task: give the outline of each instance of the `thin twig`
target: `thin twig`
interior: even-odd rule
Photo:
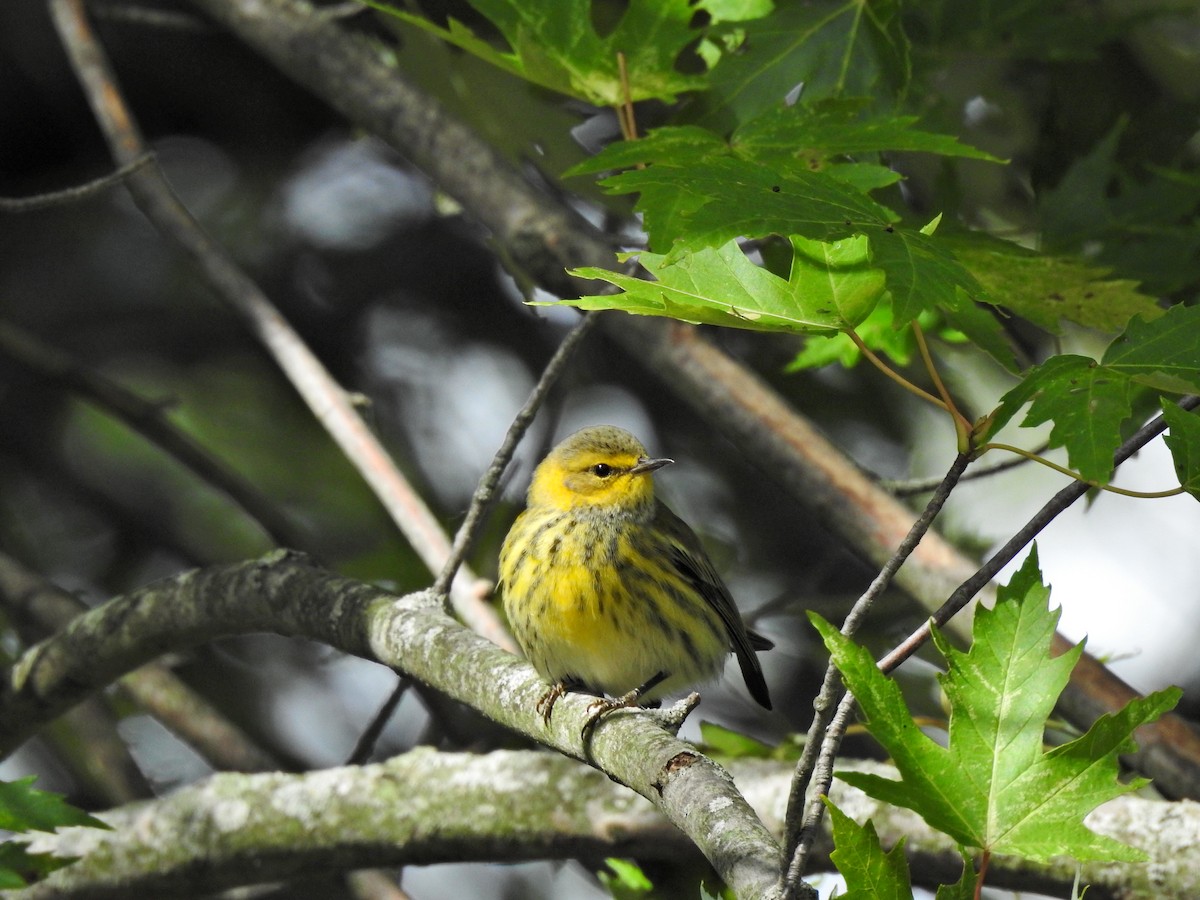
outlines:
[[[899,646],[879,661],[879,669],[888,674],[915,652],[930,636],[931,623],[941,626],[960,610],[1053,519],[1087,492],[1088,485],[1076,481],[1058,493],[1008,542],[953,594],[933,616]],[[793,852],[789,851],[789,863],[785,890],[794,888],[803,874],[808,854],[823,812],[821,797],[827,794],[833,777],[833,761],[855,705],[852,694],[843,694],[822,738],[819,757],[813,768],[807,812]],[[1144,426],[1122,445],[1114,455],[1114,468],[1167,428],[1164,417],[1160,416]],[[810,743],[818,721],[832,705],[823,685],[818,714],[810,731]],[[1180,407],[1188,411],[1200,405],[1200,397],[1189,397],[1179,402]],[[800,765],[813,755],[807,745]],[[837,686],[839,679],[830,679],[828,671],[826,682]],[[789,804],[789,830],[792,812]],[[794,783],[792,797],[797,796]]]
[[[816,710],[802,757],[794,775],[788,804],[785,855],[788,865],[781,877],[780,887],[783,897],[796,896],[824,810],[821,797],[829,791],[824,776],[826,768],[832,774],[832,762],[840,745],[842,731],[835,733],[830,723],[830,711],[842,685],[839,674],[832,662],[827,669],[822,687],[814,706]],[[969,454],[960,453],[897,549],[847,615],[840,631],[848,637],[858,629],[876,599],[890,583],[894,575],[913,551],[930,527],[970,462]],[[810,792],[810,781],[816,785],[817,791]],[[811,793],[811,797],[806,804],[805,797]]]
[[[148,401],[58,350],[43,343],[31,334],[9,323],[0,321],[0,352],[54,385],[82,396],[158,446],[204,481],[233,500],[279,545],[310,550],[312,538],[291,522],[257,486],[217,458],[185,432],[174,426],[164,414],[164,404]]]
[[[577,346],[594,325],[598,317],[593,313],[585,313],[582,319],[563,340],[547,365],[523,407],[516,415],[489,468],[482,477],[476,489],[466,516],[456,535],[450,555],[432,588],[435,595],[443,596],[457,569],[468,552],[478,532],[478,527],[491,503],[497,485],[515,450],[549,391],[561,374]],[[377,739],[408,684],[402,678],[400,683],[361,736],[348,763],[361,762],[370,757]],[[517,646],[506,631],[498,644],[511,652],[518,652]]]
[[[79,202],[104,191],[120,183],[137,170],[153,161],[153,154],[147,153],[121,166],[110,174],[78,186],[57,191],[40,194],[25,198],[0,198],[0,212],[22,213]]]
[[[1086,483],[1075,481],[1058,492],[975,573],[958,587],[941,607],[920,627],[882,659],[879,664],[883,672],[891,672],[929,639],[931,625],[941,626],[959,611],[1006,565],[1011,561],[1056,517],[1093,488]],[[1114,454],[1114,469],[1166,429],[1167,425],[1164,417],[1160,415],[1143,426],[1122,444]],[[1200,407],[1200,396],[1188,396],[1179,401],[1178,406],[1187,412]]]
[[[489,468],[482,477],[474,493],[466,516],[455,537],[451,552],[433,587],[434,593],[443,594],[478,534],[478,525],[490,506],[497,485],[516,449],[549,391],[556,382],[579,344],[596,323],[595,313],[585,313],[580,321],[565,337],[545,367],[537,383],[523,406],[515,416],[502,444],[497,451]]]
[[[209,236],[180,201],[156,165],[149,165],[131,174],[126,182],[134,199],[148,219],[192,258],[220,297],[240,315],[256,338],[264,345],[323,426],[360,473],[430,571],[438,572],[449,555],[450,543],[436,518],[396,467],[387,452],[356,411],[351,400],[257,285],[239,268],[222,246]],[[51,14],[73,67],[118,163],[127,164],[146,155],[145,145],[102,48],[87,21],[82,0],[49,0]],[[469,626],[490,639],[499,640],[504,631],[494,611],[483,601],[478,579],[463,566],[452,584],[450,595],[456,611]]]
[[[410,679],[401,676],[399,683],[393,690],[377,712],[368,728],[363,731],[346,761],[345,765],[361,765],[366,763],[372,755],[377,741],[387,723],[412,683]]]
[[[932,491],[941,483],[941,477],[904,480],[892,479],[879,479],[878,484],[896,497],[907,497]],[[1020,457],[1016,458],[1007,458],[987,466],[975,465],[959,480],[963,482],[987,477],[1029,463],[1029,459]],[[1048,442],[1031,452],[1038,454],[1043,453],[1048,447]]]

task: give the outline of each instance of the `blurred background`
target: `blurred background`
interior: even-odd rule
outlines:
[[[362,134],[182,3],[146,6],[96,2],[93,16],[141,127],[183,202],[256,279],[346,388],[364,394],[368,420],[451,533],[519,405],[576,314],[530,308],[475,225],[393,150]],[[1200,22],[1191,3],[1160,16],[1116,3],[1024,5],[1003,19],[912,3],[908,20],[923,81],[910,103],[930,130],[944,130],[1011,162],[1008,166],[899,157],[905,203],[1052,249],[1091,248],[1093,258],[1160,297],[1194,297],[1199,280]],[[426,586],[431,578],[265,354],[117,187],[78,204],[18,215],[0,213],[0,318],[167,410],[173,422],[269,496],[326,566],[403,592]],[[657,479],[663,496],[702,536],[747,617],[778,646],[762,660],[777,708],[769,715],[752,704],[736,675],[709,689],[685,736],[709,719],[774,743],[807,728],[815,684],[823,670],[803,610],[838,619],[875,572],[642,367],[594,331],[525,440],[470,563],[491,579],[500,541],[520,506],[531,467],[555,440],[582,425],[607,422],[634,430],[653,452],[679,461]],[[257,556],[273,545],[263,530],[232,502],[125,425],[0,353],[0,550],[92,604],[190,567]],[[1181,711],[1194,712],[1200,630],[1200,507],[1188,496],[1149,502],[1105,495],[1068,512],[1038,539],[1042,564],[1069,637],[1083,638],[1141,690],[1177,682],[1192,690]],[[397,679],[386,668],[297,641],[259,635],[223,641],[170,659],[173,668],[278,757],[301,769],[340,764]],[[79,184],[113,167],[41,3],[0,3],[0,196],[19,197]],[[570,189],[597,220],[624,212],[580,178],[559,187],[556,177],[615,125],[609,115],[567,104],[414,33],[367,17],[353,23],[398,41],[398,64],[552,189]],[[710,330],[708,335],[752,366],[868,471],[890,481],[940,476],[955,453],[949,425],[866,368],[787,373],[799,340]],[[1004,540],[1066,481],[1027,465],[960,488],[940,526],[957,544],[979,555]],[[480,748],[515,744],[517,739],[419,692],[409,692],[378,744],[377,758],[423,743]],[[207,764],[153,719],[132,713],[120,725],[147,780],[160,792],[206,774]],[[37,738],[0,768],[5,779],[29,772],[82,806],[103,807],[54,739]],[[475,896],[588,895],[587,877],[568,867],[525,865],[502,885],[482,874]],[[942,362],[973,415],[986,411],[1010,383],[1001,371],[960,349],[941,347]],[[884,650],[924,618],[909,598],[894,593],[880,605],[868,641]],[[1156,444],[1123,469],[1117,484],[1153,491],[1176,484],[1168,455]],[[1106,337],[1073,330],[1060,346],[1097,354]],[[934,715],[939,707],[928,667],[909,672]],[[478,22],[464,3],[423,3],[425,10]],[[435,870],[405,874],[415,896]],[[1053,346],[1044,335],[1028,334],[1030,355]],[[1021,433],[1027,447],[1045,435]]]

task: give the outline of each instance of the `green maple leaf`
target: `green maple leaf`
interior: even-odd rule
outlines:
[[[1106,350],[1102,362],[1106,366],[1126,374],[1136,382],[1165,392],[1185,394],[1200,391],[1200,308],[1175,305],[1161,316],[1148,321],[1136,316]]]
[[[52,831],[59,826],[78,825],[107,828],[107,824],[65,802],[60,794],[34,789],[32,785],[36,778],[31,776],[12,782],[0,782],[0,829],[15,831],[37,830]]]
[[[1181,692],[1175,687],[1132,701],[1118,713],[1102,716],[1081,738],[1043,752],[1045,723],[1082,650],[1082,644],[1054,659],[1048,654],[1060,612],[1046,609],[1050,590],[1041,582],[1035,550],[1007,586],[1001,588],[995,608],[977,610],[972,648],[966,653],[954,649],[935,629],[934,641],[947,660],[948,671],[940,680],[950,705],[949,743],[943,747],[922,732],[913,721],[895,682],[880,673],[868,651],[854,644],[816,614],[810,615],[865,715],[868,729],[889,753],[901,775],[898,781],[866,773],[839,772],[839,777],[880,800],[914,810],[933,826],[964,846],[1041,862],[1066,854],[1080,860],[1145,860],[1143,852],[1085,828],[1083,818],[1101,803],[1147,784],[1143,778],[1122,784],[1118,780],[1118,754],[1133,750],[1132,732],[1174,706]]]
[[[903,839],[889,852],[884,852],[871,821],[861,826],[840,810],[826,797],[825,802],[829,815],[835,849],[831,854],[831,860],[846,881],[847,893],[837,895],[843,900],[912,900],[912,891],[908,865],[903,850]]]
[[[0,829],[13,832],[34,830],[52,832],[60,826],[87,826],[109,829],[106,823],[65,802],[61,795],[36,789],[31,786],[37,778],[31,776],[12,782],[0,782]],[[18,843],[7,841],[0,844],[0,889],[13,889],[26,886],[29,880],[36,880],[72,862],[73,858],[52,856],[48,854],[31,853]]]
[[[995,160],[951,136],[918,130],[913,116],[867,115],[864,100],[853,98],[770,110],[737,129],[729,141],[697,125],[668,127],[651,131],[643,140],[615,143],[570,171],[571,175],[627,169],[602,180],[600,185],[613,194],[636,193],[651,248],[675,263],[681,254],[719,246],[740,237],[797,236],[820,241],[840,241],[857,234],[869,237],[873,264],[886,275],[896,328],[931,310],[937,310],[944,319],[1009,368],[1015,368],[1012,352],[995,317],[977,304],[987,299],[985,290],[940,239],[931,236],[938,219],[920,230],[900,223],[896,213],[865,195],[870,189],[895,182],[898,175],[880,164],[859,160],[858,155],[903,150]],[[716,296],[716,287],[702,291]]]
[[[909,867],[903,849],[906,841],[902,838],[891,851],[885,853],[873,825],[869,820],[861,826],[835,806],[827,796],[823,800],[828,810],[835,849],[829,856],[846,882],[848,893],[836,895],[842,900],[909,900],[913,897]],[[971,859],[964,855],[962,876],[956,884],[939,886],[935,900],[973,900],[977,881]]]
[[[731,145],[711,130],[697,126],[668,126],[652,129],[639,139],[614,141],[592,156],[582,161],[564,173],[564,177],[606,172],[612,170],[630,169],[655,163],[662,163],[676,167],[687,167],[715,157],[734,155]]]
[[[1188,493],[1200,500],[1200,416],[1186,411],[1164,399],[1162,403],[1163,413],[1171,432],[1163,437],[1172,455],[1176,472],[1181,484]]]
[[[1053,421],[1050,447],[1065,446],[1071,466],[1089,481],[1106,482],[1112,474],[1114,453],[1122,439],[1122,426],[1132,415],[1135,392],[1142,386],[1175,393],[1192,393],[1200,390],[1200,307],[1175,306],[1148,322],[1136,316],[1107,349],[1101,361],[1070,354],[1055,357],[1029,371],[1021,383],[1004,395],[990,421],[987,435],[994,435],[1027,403],[1032,403],[1022,425],[1027,427]]]
[[[651,98],[673,103],[679,93],[705,88],[706,76],[681,72],[676,65],[684,50],[704,33],[692,25],[697,10],[689,0],[632,0],[613,29],[601,37],[592,20],[592,0],[469,0],[472,6],[494,24],[510,47],[508,51],[500,50],[452,17],[445,28],[419,15],[394,8],[379,0],[361,0],[368,5],[425,30],[505,70],[538,85],[601,106],[616,106],[628,98],[637,101]],[[734,18],[740,13],[725,2],[716,5],[717,17]],[[740,15],[761,15],[769,8],[759,3]],[[619,54],[624,56],[627,82],[623,82]]]
[[[840,96],[902,96],[911,78],[910,44],[900,24],[900,4],[895,0],[816,0],[812,2],[781,4],[772,15],[739,28],[738,52],[723,60],[710,79],[711,90],[701,97],[695,117],[700,124],[720,128],[752,118],[781,103],[796,86],[803,84],[805,101]]]
[[[1021,424],[1027,428],[1053,421],[1049,447],[1066,447],[1070,464],[1085,479],[1105,483],[1113,472],[1113,455],[1121,442],[1121,424],[1132,415],[1132,383],[1126,374],[1105,367],[1088,357],[1066,354],[1052,358],[1029,373],[1020,385],[1003,396],[990,432],[998,430],[1025,402],[1032,402],[1029,411]]]
[[[978,233],[959,233],[942,236],[960,262],[981,283],[993,302],[1055,334],[1062,334],[1064,320],[1113,334],[1124,328],[1132,316],[1139,315],[1150,321],[1161,313],[1154,298],[1142,293],[1134,280],[1110,278],[1108,269],[1092,265],[1077,258],[1035,252],[1006,241]]]
[[[691,166],[718,156],[731,156],[754,162],[800,168],[809,172],[824,171],[863,192],[896,183],[901,175],[873,160],[878,154],[894,151],[930,153],[947,157],[964,157],[1000,162],[996,157],[961,142],[953,135],[925,131],[917,127],[918,117],[869,113],[864,98],[847,98],[772,108],[736,129],[727,141],[713,131],[694,125],[663,126],[634,141],[616,141],[567,172],[568,176],[663,163],[677,167]]]
[[[638,207],[653,248],[667,249],[666,262],[675,263],[682,254],[726,244],[739,237],[789,236],[835,243],[860,234],[870,239],[872,265],[885,273],[897,325],[903,325],[927,309],[939,309],[951,323],[1006,366],[1013,367],[1012,355],[997,320],[974,302],[984,298],[983,288],[943,245],[924,230],[896,224],[896,214],[830,174],[793,167],[783,170],[731,156],[715,156],[684,166],[662,163],[612,176],[600,183],[614,193],[639,192]],[[701,292],[717,297],[718,286]]]
[[[648,252],[639,254],[640,263],[658,280],[653,282],[591,266],[570,272],[577,277],[605,280],[623,289],[624,293],[590,296],[559,302],[584,309],[620,309],[633,314],[667,316],[685,321],[747,329],[804,333],[846,330],[864,319],[884,292],[885,275],[871,265],[867,240],[860,236],[829,244],[792,237],[793,253],[791,269],[787,280],[751,262],[733,240],[718,248],[706,248],[684,253],[675,261]]]
[[[978,346],[1007,368],[1015,372],[1016,362],[1007,339],[994,315],[979,303],[990,299],[981,285],[940,238],[934,238],[933,233],[940,220],[940,215],[922,229],[890,227],[873,236],[872,243],[876,264],[887,273],[889,290],[893,300],[893,315],[898,326],[919,318],[923,312],[938,310],[950,326],[962,332]]]
[[[938,219],[921,229],[900,224],[895,213],[832,173],[845,166],[813,171],[801,161],[779,158],[764,162],[743,155],[711,133],[694,126],[656,131],[644,140],[612,147],[573,172],[578,173],[632,165],[645,166],[609,176],[600,183],[609,193],[639,193],[636,209],[641,212],[651,248],[674,264],[683,254],[723,245],[741,237],[783,236],[835,243],[859,234],[869,238],[872,265],[885,274],[897,328],[931,310],[938,310],[946,321],[1007,367],[1015,368],[1012,352],[995,317],[977,303],[988,298],[982,286],[932,232]],[[900,126],[892,125],[870,138],[863,137],[863,145],[893,142]],[[721,288],[700,286],[700,293],[717,297]]]
[[[836,240],[870,229],[881,231],[898,221],[893,212],[838,179],[798,167],[778,168],[730,156],[713,156],[698,160],[668,161],[614,175],[600,182],[611,194],[638,193],[637,209],[642,213],[652,249],[675,256],[684,251],[717,246],[735,238],[796,234],[818,240]]]
[[[741,156],[758,160],[797,159],[813,170],[836,164],[842,158],[893,151],[930,153],[947,157],[960,157],[1002,162],[997,157],[961,142],[956,136],[926,131],[917,127],[918,117],[883,113],[869,114],[867,100],[858,96],[772,107],[735,130],[730,140],[731,147]]]

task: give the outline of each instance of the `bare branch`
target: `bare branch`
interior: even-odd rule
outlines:
[[[0,212],[19,213],[32,211],[79,202],[104,191],[122,182],[131,174],[154,159],[152,155],[148,153],[121,166],[110,174],[78,186],[54,192],[42,194],[26,198],[0,198]]]
[[[720,768],[660,725],[661,713],[631,710],[606,717],[583,740],[581,733],[591,698],[570,694],[560,700],[550,726],[544,723],[535,703],[548,687],[528,664],[454,622],[430,590],[401,598],[318,569],[299,554],[280,551],[260,560],[190,571],[113,600],[74,620],[66,629],[24,653],[0,684],[0,750],[10,751],[41,724],[114,679],[169,649],[182,649],[219,636],[264,631],[320,641],[348,653],[390,665],[510,727],[565,754],[589,762],[649,799],[699,847],[723,879],[743,898],[771,896],[780,861],[779,847]]]
[[[832,661],[827,667],[820,692],[814,702],[815,714],[807,736],[804,752],[797,766],[789,794],[788,821],[784,853],[789,863],[779,885],[784,896],[793,896],[806,870],[807,860],[824,814],[823,795],[827,794],[833,775],[833,763],[841,744],[846,716],[839,703],[837,714],[831,715],[834,703],[841,689],[841,679]],[[845,618],[841,631],[846,636],[852,636],[864,620],[873,604],[924,537],[970,463],[970,454],[960,453],[891,559],[885,565]],[[815,791],[809,792],[810,782],[816,785]]]
[[[256,338],[265,346],[324,427],[361,474],[431,572],[438,572],[449,554],[450,545],[436,518],[400,473],[377,438],[355,410],[352,401],[256,284],[237,266],[228,253],[205,232],[179,200],[155,163],[131,172],[126,183],[137,205],[158,229],[194,260],[217,295],[239,314]],[[49,0],[52,18],[116,161],[125,165],[146,156],[145,144],[120,91],[108,61],[87,20],[81,0]],[[463,567],[451,588],[451,600],[464,619],[483,634],[498,635],[504,632],[494,611],[482,601],[478,580]]]
[[[43,343],[31,334],[9,323],[0,321],[0,351],[27,369],[60,388],[77,393],[160,447],[189,469],[198,477],[227,495],[258,523],[275,543],[299,549],[310,549],[312,539],[280,512],[279,508],[251,482],[216,458],[191,437],[173,425],[164,413],[164,404],[148,401],[58,350]]]
[[[249,882],[302,877],[360,866],[424,865],[448,861],[508,861],[636,855],[640,859],[687,860],[696,850],[648,801],[591,769],[557,755],[527,751],[496,751],[488,754],[442,753],[423,747],[374,766],[331,769],[302,775],[218,775],[159,800],[128,806],[101,815],[115,830],[70,828],[34,837],[33,849],[82,858],[31,889],[9,894],[15,900],[194,896]],[[1193,838],[1200,828],[1200,806],[1171,805],[1126,795],[1099,809],[1088,820],[1092,829],[1148,851],[1148,865],[1084,864],[1081,874],[1090,898],[1200,896],[1200,849]],[[956,880],[962,859],[950,839],[929,829],[911,812],[882,804],[841,783],[831,793],[838,807],[860,821],[871,817],[886,847],[904,837],[915,881],[925,886]],[[772,827],[781,828],[789,775],[788,763],[742,760],[729,765],[734,780]],[[1018,860],[997,858],[989,872],[989,884],[1068,897],[1076,867],[1068,860],[1035,870]],[[881,764],[849,761],[844,766],[894,779],[895,770]],[[821,865],[828,865],[829,839],[826,831],[818,844]],[[489,807],[514,811],[505,819],[478,814]]]
[[[280,768],[281,763],[257,745],[207,701],[160,663],[150,663],[124,676],[117,684],[120,689],[195,749],[216,768],[243,772],[268,771]],[[0,601],[5,611],[32,643],[66,627],[88,608],[78,599],[50,583],[9,556],[0,553]]]

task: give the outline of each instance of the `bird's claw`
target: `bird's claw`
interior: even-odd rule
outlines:
[[[542,715],[543,721],[545,725],[549,725],[553,709],[558,699],[564,695],[567,691],[567,687],[564,681],[560,680],[541,696],[537,702],[535,710]]]
[[[616,698],[600,698],[590,703],[587,710],[588,714],[581,730],[581,737],[585,737],[599,722],[603,717],[616,710],[637,707],[642,693],[636,689]]]

